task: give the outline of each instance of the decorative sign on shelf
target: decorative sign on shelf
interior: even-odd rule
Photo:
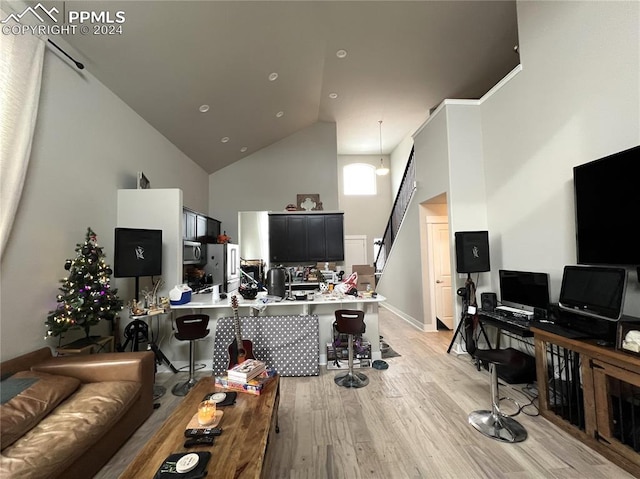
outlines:
[[[320,194],[297,194],[297,200],[296,205],[298,210],[303,211],[319,211],[323,210],[322,202],[320,200]]]
[[[149,189],[151,188],[149,179],[145,176],[143,172],[139,171],[141,172],[137,172],[137,189]]]

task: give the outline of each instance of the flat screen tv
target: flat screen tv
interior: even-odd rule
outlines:
[[[115,228],[114,257],[114,277],[134,277],[157,276],[162,274],[162,230],[126,228]]]
[[[575,204],[577,255],[577,263],[591,265],[640,265],[640,251],[637,235],[640,206],[640,196],[638,192],[638,180],[640,172],[640,146],[632,148],[573,168]]]
[[[562,281],[559,302],[559,308],[584,316],[588,316],[611,321],[616,321],[621,317],[624,302],[627,274],[624,268],[592,266],[565,266]]]
[[[500,300],[503,305],[525,310],[531,310],[534,308],[540,308],[547,310],[550,302],[549,289],[549,277],[547,273],[506,270],[500,269],[499,274]]]

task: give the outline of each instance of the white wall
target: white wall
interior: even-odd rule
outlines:
[[[296,204],[296,194],[319,194],[325,210],[338,210],[336,124],[319,122],[214,173],[209,176],[209,215],[221,221],[222,227],[236,244],[238,238],[238,211],[284,211],[287,204]]]
[[[497,272],[501,267],[550,272],[552,300],[557,300],[563,265],[575,263],[575,236],[572,191],[572,167],[627,148],[640,144],[640,40],[639,36],[640,4],[636,2],[518,2],[519,41],[523,70],[476,105],[450,102],[435,112],[414,137],[418,189],[387,263],[378,291],[389,298],[388,305],[418,327],[428,326],[428,318],[422,318],[422,304],[413,287],[421,282],[421,272],[414,266],[419,256],[417,203],[447,192],[452,235],[456,230],[483,229],[486,224],[490,233],[491,275],[481,274],[483,285],[488,285],[490,276],[493,291],[497,290]],[[631,272],[624,313],[640,317],[640,285]]]
[[[163,188],[164,189],[124,189],[117,192],[117,227],[156,229],[162,229],[162,283],[157,291],[159,296],[169,297],[169,291],[175,286],[183,282],[183,190]],[[147,285],[140,284],[140,290],[146,289],[150,291],[153,289],[152,278],[141,278]],[[135,285],[135,280],[128,280],[131,282]],[[153,281],[159,281],[158,276]],[[135,296],[135,286],[132,292]],[[142,295],[138,295],[141,300]]]
[[[391,175],[380,176],[376,175],[376,195],[364,196],[344,195],[343,167],[353,163],[362,163],[380,167],[380,156],[364,155],[339,155],[338,160],[338,183],[339,209],[344,212],[344,235],[367,235],[367,256],[369,264],[373,264],[374,259],[373,252],[373,244],[374,238],[383,236],[393,203],[391,188]],[[383,156],[384,164],[389,166],[389,160],[388,156]]]
[[[450,184],[448,203],[452,282],[452,290],[456,291],[465,284],[468,273],[456,273],[455,242],[455,233],[467,231],[483,231],[488,229],[486,206],[486,191],[484,177],[484,160],[482,150],[483,141],[482,137],[481,112],[478,102],[471,101],[451,102],[447,100],[445,106],[447,113],[447,128],[448,132]],[[487,290],[490,280],[490,273],[473,273],[471,277],[478,289],[478,302],[480,291]],[[453,295],[454,320],[457,324],[462,312],[462,304],[458,296]]]
[[[401,228],[388,255],[383,274],[377,286],[377,291],[387,298],[385,306],[400,315],[408,321],[421,329],[431,329],[424,324],[431,323],[430,318],[424,318],[424,301],[429,299],[423,297],[422,272],[420,267],[421,253],[420,228],[427,226],[421,222],[420,203],[427,201],[449,191],[449,171],[448,158],[449,146],[447,140],[447,116],[445,110],[439,114],[430,117],[426,125],[414,138],[415,146],[416,180],[418,187],[408,208]]]
[[[56,305],[59,282],[65,275],[64,264],[66,259],[75,257],[75,245],[84,241],[88,225],[96,232],[110,265],[113,261],[113,236],[116,223],[116,193],[119,188],[135,188],[137,171],[142,170],[150,179],[152,188],[175,187],[183,190],[185,203],[205,210],[208,202],[208,181],[206,173],[155,130],[85,70],[79,71],[47,49],[45,59],[40,104],[30,163],[22,198],[3,260],[0,275],[1,306],[0,328],[2,360],[48,345],[57,345],[57,340],[44,341],[46,316]],[[92,335],[108,331],[105,324],[92,329]],[[117,287],[128,287],[129,280],[112,280]],[[68,342],[81,334],[64,339]],[[120,296],[126,302],[132,298]]]
[[[640,4],[636,2],[518,2],[520,48],[523,71],[482,105],[482,118],[489,229],[493,240],[491,246],[493,284],[497,292],[497,272],[499,268],[548,272],[551,276],[551,300],[557,302],[563,265],[576,263],[572,167],[640,144]],[[624,313],[640,316],[640,288],[634,271],[630,277]]]

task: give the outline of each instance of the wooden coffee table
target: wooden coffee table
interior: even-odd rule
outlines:
[[[216,437],[214,445],[184,448],[186,426],[197,411],[198,404],[207,393],[224,390],[215,386],[214,377],[207,377],[200,380],[138,454],[120,477],[120,479],[151,479],[167,457],[174,453],[186,452],[209,451],[212,455],[208,465],[208,478],[258,478],[262,477],[266,456],[267,445],[277,428],[277,415],[279,400],[279,376],[271,380],[259,396],[238,392],[235,405],[220,408],[225,412],[219,424],[223,431],[221,435]]]

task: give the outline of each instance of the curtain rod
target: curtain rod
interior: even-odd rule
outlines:
[[[73,58],[59,46],[50,39],[46,40],[50,43],[64,55],[68,58],[75,64],[77,68],[81,70],[85,68],[83,64],[77,61]]]

